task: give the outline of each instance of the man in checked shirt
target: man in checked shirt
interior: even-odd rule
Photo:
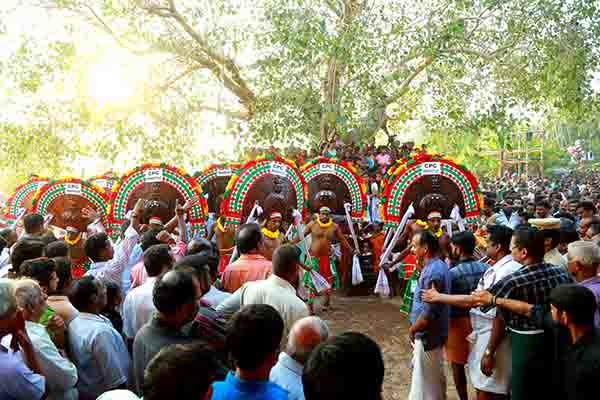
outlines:
[[[552,361],[552,336],[539,328],[528,318],[503,309],[496,315],[490,340],[481,363],[481,371],[489,377],[493,372],[495,364],[494,360],[495,352],[505,335],[507,326],[511,340],[512,366],[512,400],[521,400],[534,397],[539,399],[553,398],[548,371]],[[541,305],[549,309],[548,295],[553,288],[572,281],[567,271],[561,267],[544,263],[544,237],[542,232],[530,227],[521,227],[514,231],[511,242],[511,252],[513,260],[525,266],[497,283],[488,290],[493,296],[491,306],[481,307],[484,312],[496,305],[496,298],[506,298],[523,301],[535,305]]]

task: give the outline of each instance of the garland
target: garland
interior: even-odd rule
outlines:
[[[276,240],[279,236],[280,235],[280,231],[279,230],[275,231],[270,231],[268,228],[264,227],[262,229],[261,227],[261,232],[267,237],[272,240]]]
[[[327,223],[320,222],[322,221],[318,218],[317,217],[317,221],[320,227],[324,229],[328,228],[332,226],[333,222],[332,218],[331,217]]]
[[[242,215],[241,215],[246,198],[252,186],[260,177],[273,174],[271,171],[275,166],[281,170],[285,170],[287,178],[292,184],[294,188],[296,196],[296,203],[294,206],[299,212],[303,214],[307,203],[306,192],[306,185],[303,177],[297,170],[296,163],[292,160],[288,160],[278,156],[267,155],[245,163],[239,175],[234,175],[230,178],[223,196],[224,198],[221,207],[221,215],[226,216],[226,223],[237,225],[241,224]]]
[[[351,216],[354,220],[359,221],[363,219],[367,206],[366,185],[363,180],[358,174],[355,166],[351,163],[337,158],[317,157],[304,164],[300,169],[300,171],[305,180],[307,185],[312,180],[323,174],[331,174],[338,177],[346,186],[350,194],[352,206]]]
[[[428,230],[430,228],[428,223],[419,219],[417,219],[416,222],[416,224],[424,229]],[[443,232],[442,228],[441,227],[435,232],[431,232],[438,238],[440,238]]]
[[[70,240],[67,233],[65,235],[63,240],[66,241],[64,242],[71,246],[75,246],[75,245],[80,242],[82,235],[80,231],[74,240]]]
[[[223,233],[225,233],[225,229],[223,225],[222,224],[222,217],[219,217],[217,220],[217,226],[219,230]]]
[[[145,163],[127,172],[112,189],[112,194],[108,212],[109,218],[108,232],[114,238],[118,237],[121,223],[125,220],[127,211],[127,204],[132,193],[136,189],[147,181],[164,183],[174,188],[186,201],[196,197],[199,199],[198,204],[191,208],[188,215],[193,234],[205,235],[205,220],[207,213],[207,207],[206,200],[203,195],[203,190],[193,177],[187,174],[183,169],[163,163]],[[156,176],[151,175],[152,172],[157,172]]]

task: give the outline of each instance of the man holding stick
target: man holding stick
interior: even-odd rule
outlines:
[[[304,237],[312,235],[310,254],[311,265],[313,269],[324,277],[331,286],[331,289],[325,291],[325,297],[324,310],[330,306],[331,290],[340,287],[340,280],[335,265],[335,260],[332,255],[331,244],[334,239],[338,240],[346,249],[351,250],[353,254],[357,254],[357,249],[352,250],[349,244],[338,225],[334,223],[331,217],[331,210],[327,207],[320,207],[317,221],[310,222],[306,227],[304,231]],[[312,315],[313,311],[314,303],[317,293],[309,273],[304,276],[304,284],[309,288],[309,295],[308,304]]]

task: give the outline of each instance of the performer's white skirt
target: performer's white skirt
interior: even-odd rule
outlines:
[[[446,400],[446,379],[444,367],[444,359],[442,347],[429,351],[425,351],[421,340],[417,339],[414,344],[412,364],[413,364],[412,378],[410,392],[408,400]]]
[[[485,375],[481,372],[481,361],[490,339],[493,323],[493,315],[487,315],[480,312],[472,310],[471,315],[472,332],[468,338],[471,348],[468,361],[468,369],[471,382],[474,387],[478,390],[490,393],[501,394],[506,394],[510,392],[511,378],[511,350],[510,337],[506,335],[496,351],[495,358],[495,368],[493,374],[489,377]]]

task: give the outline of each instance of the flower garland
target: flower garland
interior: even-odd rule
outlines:
[[[219,217],[217,220],[217,226],[219,230],[223,233],[225,233],[225,229],[223,225],[222,224],[222,217]]]
[[[71,246],[76,246],[74,245],[78,244],[81,239],[82,236],[81,231],[80,234],[79,232],[74,240],[70,240],[67,233],[66,235],[65,233],[64,240],[67,244]]]
[[[426,230],[427,230],[430,228],[428,223],[419,219],[414,222],[419,226]],[[443,232],[442,228],[441,227],[435,232],[431,232],[438,238],[440,238]]]
[[[270,231],[268,228],[264,227],[262,229],[261,227],[261,232],[267,237],[272,240],[276,240],[279,236],[280,235],[280,231],[278,230],[274,231]]]
[[[331,217],[327,223],[326,223],[321,222],[321,220],[317,218],[317,221],[320,227],[325,229],[331,227],[333,223],[333,221]]]

